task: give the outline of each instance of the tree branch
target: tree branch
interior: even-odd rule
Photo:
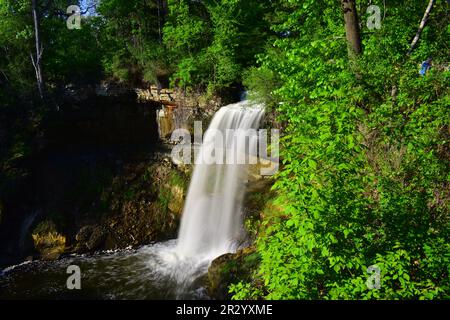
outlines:
[[[34,60],[33,54],[31,53],[30,52],[30,56],[32,64],[34,68],[37,80],[38,81],[39,81],[39,77],[38,70],[37,66]]]
[[[44,49],[42,43],[41,44],[39,51],[39,55],[37,57],[37,61],[41,61],[42,56]]]
[[[6,81],[9,82],[9,79],[7,75],[4,70],[0,69],[0,71]]]
[[[425,27],[434,4],[435,4],[436,0],[430,0],[428,5],[421,22],[419,26],[419,28],[410,46],[410,48],[407,54],[410,55],[415,48]]]
[[[34,60],[33,54],[30,54],[32,62],[36,72],[36,77],[39,94],[42,101],[44,98],[44,89],[45,85],[43,81],[41,65],[41,61],[43,49],[42,43],[40,37],[40,16],[38,12],[37,4],[37,0],[31,0],[32,8],[32,13],[34,25],[35,41],[36,56]]]

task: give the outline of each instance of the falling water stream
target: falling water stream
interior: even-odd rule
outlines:
[[[218,111],[205,135],[204,141],[199,153],[199,159],[195,168],[184,210],[177,247],[177,253],[183,257],[198,257],[213,258],[225,253],[235,250],[237,242],[242,236],[241,208],[244,194],[248,167],[245,157],[249,152],[255,152],[257,145],[257,130],[264,110],[258,107],[247,107],[249,103],[245,101],[237,104],[226,106]],[[215,153],[215,161],[211,161],[209,157]],[[218,152],[220,148],[223,153]]]
[[[244,101],[239,103],[223,107],[217,112],[205,134],[203,143],[199,150],[183,213],[178,239],[143,247],[137,250],[123,250],[92,255],[75,255],[53,262],[36,261],[8,268],[0,272],[0,298],[34,298],[67,299],[71,298],[118,299],[208,299],[202,284],[202,280],[212,260],[223,254],[236,251],[243,242],[245,235],[242,225],[242,206],[247,180],[248,156],[255,152],[257,144],[257,130],[264,113],[263,108]],[[68,291],[65,286],[67,275],[64,270],[71,264],[78,265],[82,272],[82,290]]]

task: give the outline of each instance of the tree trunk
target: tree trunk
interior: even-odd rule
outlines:
[[[161,18],[162,20],[161,13],[161,4],[160,0],[157,0],[157,5],[158,21],[158,25],[159,41],[160,45],[162,42],[162,23]]]
[[[32,0],[32,10],[34,26],[35,36],[35,41],[36,55],[34,58],[32,53],[30,54],[32,63],[35,70],[36,77],[39,94],[42,100],[44,97],[44,93],[45,87],[42,75],[42,63],[41,63],[43,48],[40,37],[40,21],[37,7],[36,0]]]
[[[362,54],[362,48],[360,30],[357,11],[356,8],[355,0],[342,0],[345,24],[346,36],[348,44],[348,53],[350,58],[352,59],[356,56]]]
[[[424,28],[425,27],[432,9],[436,1],[434,0],[430,0],[419,27],[418,31],[411,44],[408,53],[408,55],[410,55],[416,46],[419,40]]]

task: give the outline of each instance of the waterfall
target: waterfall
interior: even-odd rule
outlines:
[[[185,205],[178,239],[149,245],[136,250],[120,250],[98,255],[69,256],[50,264],[34,264],[29,278],[30,288],[40,296],[54,297],[57,291],[64,298],[68,293],[64,286],[54,286],[53,283],[59,283],[61,271],[69,265],[79,265],[85,274],[82,294],[98,293],[100,298],[127,299],[209,299],[203,280],[212,260],[223,254],[237,251],[245,236],[242,223],[243,217],[243,200],[248,179],[249,163],[256,164],[258,144],[258,129],[265,108],[245,101],[223,107],[217,112],[204,136],[203,142],[199,150]],[[55,280],[42,289],[42,280],[53,274],[59,280]],[[28,230],[36,216],[33,212],[24,224],[22,230]],[[0,275],[20,270],[23,266],[19,265],[0,271]],[[0,288],[10,281],[8,277],[0,277]],[[22,288],[23,280],[13,284]],[[29,297],[28,290],[25,295]]]
[[[216,258],[226,253],[234,252],[238,249],[245,237],[243,226],[243,203],[248,176],[249,164],[257,164],[258,146],[258,129],[265,110],[262,105],[254,105],[247,101],[237,103],[222,107],[214,116],[195,158],[195,165],[183,212],[179,234],[177,240],[144,248],[142,252],[151,257],[147,262],[149,269],[153,270],[151,277],[161,283],[174,283],[175,290],[174,295],[179,299],[193,297],[202,298],[206,296],[203,286],[199,286],[211,262]]]
[[[243,235],[242,218],[242,205],[247,179],[248,162],[251,156],[255,159],[257,154],[258,128],[265,109],[259,105],[252,105],[247,101],[241,102],[223,107],[217,112],[205,134],[203,143],[199,150],[183,213],[176,251],[180,257],[202,257],[210,260],[225,253],[234,252]],[[217,161],[210,161],[213,155]]]

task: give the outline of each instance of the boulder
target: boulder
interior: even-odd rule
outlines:
[[[77,242],[81,242],[86,243],[90,238],[94,229],[94,227],[92,226],[85,226],[81,228],[76,235],[75,238]]]
[[[101,249],[105,241],[107,236],[107,232],[105,231],[103,227],[99,226],[94,228],[90,237],[87,243],[86,242],[86,247],[91,251],[98,250],[96,249]]]
[[[229,300],[232,296],[229,292],[229,285],[243,281],[251,281],[253,273],[257,268],[260,262],[260,257],[255,248],[253,247],[249,247],[241,250],[234,254],[231,253],[223,255],[214,260],[209,267],[207,281],[207,290],[210,297],[219,300]]]

